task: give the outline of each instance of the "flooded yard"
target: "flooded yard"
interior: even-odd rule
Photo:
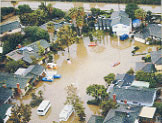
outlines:
[[[43,97],[51,102],[52,106],[48,112],[45,116],[38,116],[36,112],[37,107],[32,109],[32,114],[30,123],[52,123],[53,120],[58,122],[59,114],[63,108],[66,98],[66,92],[65,87],[73,82],[78,89],[78,94],[84,103],[86,117],[87,122],[92,114],[99,114],[99,108],[95,106],[88,105],[86,104],[87,100],[92,99],[86,93],[86,89],[89,85],[94,84],[101,84],[107,86],[103,78],[103,77],[110,73],[124,73],[128,71],[131,67],[135,69],[135,62],[140,62],[142,56],[131,56],[131,52],[134,46],[139,46],[142,50],[139,52],[147,52],[149,48],[156,51],[156,46],[148,46],[132,41],[126,40],[128,41],[119,41],[115,38],[111,38],[109,35],[105,34],[102,39],[102,41],[98,41],[96,47],[88,47],[89,39],[88,37],[83,37],[83,40],[78,44],[73,44],[70,48],[70,56],[73,64],[67,64],[67,60],[68,56],[67,50],[62,52],[58,52],[55,56],[55,61],[58,65],[57,74],[61,74],[62,78],[54,81],[53,83],[47,82],[40,82],[36,88],[33,92],[37,92],[42,89],[43,93]],[[22,99],[22,103],[28,104],[30,103],[31,97],[28,95]],[[69,118],[68,123],[78,123],[78,119],[74,119],[74,114]],[[113,67],[111,66],[116,62],[120,62],[120,65]],[[54,73],[54,70],[46,70]]]

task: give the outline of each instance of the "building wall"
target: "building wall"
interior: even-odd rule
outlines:
[[[117,25],[112,26],[112,30],[116,35],[120,36],[124,34],[125,34],[129,35],[131,31],[131,26],[129,26],[121,24],[117,24]]]

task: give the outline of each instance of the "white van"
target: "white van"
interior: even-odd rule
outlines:
[[[74,110],[72,105],[65,105],[65,106],[59,115],[59,121],[67,121],[70,116],[73,112]]]
[[[43,100],[37,109],[37,114],[39,115],[43,115],[41,116],[45,115],[51,106],[51,104],[49,100]]]

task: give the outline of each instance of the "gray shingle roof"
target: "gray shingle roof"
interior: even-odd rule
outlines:
[[[107,115],[104,120],[104,123],[132,123],[134,122],[137,117],[138,119],[139,112],[140,114],[141,107],[137,106],[131,106],[129,110],[126,105],[121,105],[116,109],[111,109]],[[129,118],[128,116],[129,114]]]
[[[6,24],[0,25],[0,34],[1,34],[5,32],[11,31],[15,29],[17,29],[21,27],[19,22],[17,21],[13,21],[15,22],[11,22]]]
[[[150,53],[151,55],[151,59],[153,64],[155,64],[162,65],[162,50],[158,50],[160,51],[154,51]]]
[[[111,15],[112,20],[113,19],[120,16],[127,17],[128,18],[129,17],[127,13],[124,12],[126,11],[121,11],[123,10],[119,11],[114,11]]]
[[[8,98],[12,96],[12,90],[8,88],[0,87],[0,105],[4,103]]]
[[[6,111],[7,113],[8,108],[12,106],[11,104],[4,104],[0,105],[0,118],[4,119],[5,117]]]
[[[135,71],[141,71],[139,70],[149,73],[157,71],[156,70],[154,64],[150,63],[138,62],[136,62],[136,66]]]
[[[152,104],[154,101],[154,95],[156,92],[156,90],[155,89],[145,88],[144,88],[128,87],[127,89],[123,87],[120,88],[116,86],[113,89],[113,90],[111,94],[111,98],[113,94],[116,94],[116,99],[120,101],[123,100],[127,100],[129,102],[134,102],[143,103]]]
[[[0,72],[0,83],[1,81],[0,85],[3,85],[1,84],[6,83],[8,89],[9,88],[17,88],[17,85],[15,84],[19,83],[20,84],[20,88],[25,88],[26,84],[31,80],[31,77],[22,77],[22,76],[10,73],[6,73]]]
[[[104,121],[103,117],[95,115],[92,115],[88,121],[88,123],[103,123],[103,119]]]

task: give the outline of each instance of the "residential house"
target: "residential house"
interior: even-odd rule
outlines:
[[[156,72],[156,69],[154,64],[150,62],[145,63],[143,62],[136,62],[135,72],[136,71],[143,71],[149,73]]]
[[[106,16],[99,16],[97,19],[97,23],[94,24],[96,25],[94,25],[96,30],[99,30],[97,29],[102,30],[106,30],[110,28],[111,19],[109,18],[104,17]]]
[[[135,122],[138,118],[141,108],[141,106],[134,106],[122,105],[118,105],[120,106],[115,109],[111,109],[106,116],[103,122],[104,123],[135,123]]]
[[[102,116],[92,115],[88,121],[88,123],[103,123],[104,118]]]
[[[11,113],[12,105],[10,104],[4,104],[0,105],[0,119],[3,120],[3,123],[6,123],[11,115]]]
[[[123,11],[114,11],[111,16],[111,25],[110,25],[112,28],[112,32],[118,36],[120,36],[126,34],[129,36],[130,32],[131,34],[132,28],[132,23],[131,18],[129,18],[128,14],[127,14]]]
[[[142,31],[137,32],[134,36],[135,41],[137,41],[143,43],[148,43],[146,44],[150,43],[146,40],[149,38],[151,38],[153,40],[162,41],[162,25],[158,24],[151,24],[147,25],[143,30],[142,28]]]
[[[21,94],[23,97],[26,93],[28,89],[29,87],[30,89],[30,85],[32,78],[33,77],[25,77],[11,73],[8,73],[0,72],[0,86],[6,86],[4,87],[12,89],[14,93],[21,93]]]
[[[45,58],[43,57],[39,54],[39,46],[43,47],[45,50],[44,54],[45,54],[50,51],[50,47],[49,43],[45,40],[42,39],[42,40],[37,41],[26,46],[15,50],[10,52],[11,53],[6,54],[7,57],[16,61],[21,60],[22,60],[28,63],[29,64],[31,64],[33,62],[32,57],[36,58],[38,60]]]
[[[122,104],[126,103],[125,104],[131,105],[144,106],[152,106],[156,97],[156,91],[155,89],[147,88],[130,87],[119,87],[115,86],[111,92],[109,92],[111,98],[118,103]]]
[[[162,50],[157,50],[159,51],[154,51],[150,53],[151,57],[151,60],[153,64],[154,64],[157,71],[160,72],[162,71]]]
[[[8,103],[11,99],[13,95],[12,89],[8,88],[6,88],[4,84],[4,87],[1,87],[0,88],[0,105],[3,104],[4,104]]]
[[[11,33],[21,32],[21,26],[19,21],[13,21],[15,22],[11,22],[4,24],[0,25],[0,37],[2,37],[7,34],[13,34]]]
[[[142,107],[142,109],[139,115],[139,121],[143,123],[155,123],[155,117],[156,107]]]
[[[40,80],[40,78],[44,77],[46,74],[45,68],[41,65],[35,64],[37,65],[31,65],[27,68],[19,68],[15,73],[16,75],[20,75],[24,77],[32,77],[32,81],[31,82],[35,83],[35,82]]]
[[[112,83],[118,86],[119,87],[130,86],[131,85],[135,78],[135,76],[134,75],[124,74],[117,74],[114,82]]]

